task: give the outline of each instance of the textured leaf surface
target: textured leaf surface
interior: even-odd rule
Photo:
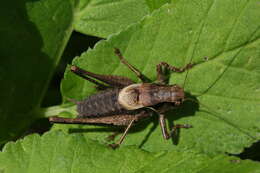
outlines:
[[[200,104],[199,112],[194,103],[187,104],[168,114],[169,124],[176,123],[187,123],[193,125],[192,129],[181,130],[179,137],[173,142],[179,145],[174,145],[172,141],[163,141],[156,119],[145,122],[136,128],[127,136],[124,145],[138,145],[145,150],[152,151],[171,150],[175,149],[183,151],[189,148],[195,148],[204,153],[212,154],[228,152],[233,153],[240,153],[244,147],[250,146],[255,141],[260,138],[259,117],[260,111],[259,107],[260,95],[259,74],[260,68],[259,55],[259,23],[260,14],[257,0],[247,1],[234,0],[228,1],[199,0],[197,1],[180,1],[173,5],[167,5],[152,14],[141,22],[97,45],[94,50],[90,50],[74,60],[73,64],[77,65],[84,69],[101,74],[114,74],[127,76],[137,81],[137,79],[131,71],[121,64],[113,52],[114,47],[120,48],[126,58],[132,64],[154,81],[156,77],[155,67],[158,62],[165,61],[176,66],[181,67],[190,62],[198,64],[187,73],[187,79],[184,86],[185,90],[196,96]],[[62,90],[64,98],[71,98],[80,100],[95,92],[93,85],[67,71],[62,84]],[[95,127],[59,125],[55,127],[73,131],[83,128],[86,135],[94,139],[103,141],[104,137],[112,132]],[[170,84],[177,83],[183,86],[186,74],[171,74]]]
[[[75,17],[75,30],[85,34],[90,35],[106,38],[111,34],[116,33],[127,27],[129,25],[137,22],[145,16],[155,9],[168,2],[164,0],[148,0],[150,1],[142,0],[90,0],[92,1],[86,0],[81,0],[79,6],[78,11]]]
[[[253,172],[257,173],[260,172],[259,166],[260,166],[259,162],[254,162],[247,160],[242,161],[234,157],[230,157],[219,155],[214,157],[210,157],[193,151],[189,151],[179,152],[173,151],[155,159],[137,172],[147,172],[152,173],[161,172],[166,173],[179,172],[188,173],[186,172],[195,173],[216,173],[220,172],[227,173],[238,173]]]
[[[122,172],[126,173],[137,172],[172,172],[173,170],[177,172],[219,172],[219,167],[225,167],[224,172],[234,172],[238,173],[251,172],[260,172],[260,164],[250,161],[243,161],[233,157],[222,156],[222,155],[211,158],[193,151],[160,153],[149,153],[133,147],[122,148],[118,150],[113,150],[89,139],[80,134],[69,135],[57,131],[47,133],[41,137],[37,135],[32,135],[16,142],[17,143],[8,143],[0,154],[0,170],[6,173],[11,173],[15,172],[24,173],[40,173],[53,172],[57,173],[90,172],[100,172],[104,173],[115,172]]]
[[[64,173],[69,172],[133,172],[149,162],[154,156],[146,152],[129,148],[115,151],[109,148],[99,144],[91,140],[84,138],[84,136],[79,134],[73,135],[68,135],[58,132],[47,133],[42,137],[35,135],[28,136],[26,139],[17,142],[16,144],[10,143],[6,145],[2,153],[0,153],[0,169],[4,169],[6,173],[11,172],[17,172],[21,173],[24,172],[28,173],[32,172],[53,172],[57,173],[60,172]]]
[[[164,4],[173,2],[173,3],[177,0],[146,0],[146,2],[150,10],[151,11],[152,11],[159,8],[164,5]]]
[[[0,70],[0,140],[0,145],[20,134],[35,118],[34,110],[39,107],[50,77],[54,70],[72,30],[71,25],[73,5],[69,1],[57,0],[47,0],[45,1],[16,1],[18,2],[8,1],[2,2],[0,9],[0,18],[1,22],[0,37],[0,55],[1,59]]]

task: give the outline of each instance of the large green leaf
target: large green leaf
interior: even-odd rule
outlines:
[[[149,153],[133,147],[122,148],[117,150],[113,150],[105,146],[96,143],[80,134],[70,135],[55,131],[57,132],[48,132],[41,137],[37,135],[31,135],[22,140],[20,140],[15,143],[8,143],[0,154],[0,171],[7,173],[12,173],[16,172],[23,173],[40,173],[53,172],[57,173],[78,172],[89,172],[93,173],[98,172],[106,173],[113,172],[122,172],[126,173],[135,172],[174,172],[202,172],[219,172],[219,168],[225,168],[222,172],[237,172],[235,173],[253,172],[257,173],[260,169],[260,164],[252,161],[242,161],[235,157],[230,157],[222,155],[219,155],[215,157],[209,157],[194,151],[177,152],[175,151],[171,152]]]
[[[171,141],[163,141],[160,130],[156,120],[141,125],[132,133],[128,135],[123,145],[138,145],[146,150],[151,151],[171,150],[175,149],[183,151],[189,148],[195,148],[202,152],[212,154],[228,152],[237,154],[260,138],[259,117],[260,111],[259,102],[260,98],[259,73],[260,64],[259,59],[259,24],[260,12],[257,0],[245,1],[238,0],[226,1],[201,0],[187,1],[183,0],[173,5],[166,5],[139,23],[118,34],[113,36],[106,41],[100,42],[94,49],[90,50],[74,60],[73,64],[77,65],[84,69],[101,74],[114,74],[126,76],[138,81],[132,72],[119,62],[118,58],[113,53],[113,47],[119,47],[128,61],[154,81],[156,77],[155,67],[158,62],[165,61],[176,66],[181,67],[190,62],[198,64],[186,74],[171,74],[170,84],[176,83],[183,85],[185,78],[185,90],[196,96],[201,105],[198,112],[195,103],[188,103],[173,112],[168,113],[169,122],[192,124],[193,129],[181,130],[177,146]],[[64,98],[72,98],[80,101],[95,91],[93,85],[76,76],[67,70],[62,85],[62,91]],[[62,128],[73,131],[78,128],[85,128],[85,135],[103,142],[104,137],[110,133],[96,127],[59,125],[55,128]]]
[[[146,15],[151,14],[149,13],[166,3],[170,3],[170,0],[81,0],[79,4],[78,11],[75,16],[75,30],[84,34],[107,38],[111,34],[116,33],[129,26],[130,24],[138,22],[141,19]]]
[[[60,58],[72,30],[73,9],[73,5],[70,1],[56,0],[36,1],[29,1],[19,0],[15,2],[11,1],[2,1],[0,9],[0,19],[1,23],[0,36],[0,54],[1,58],[0,73],[0,145],[20,134],[35,119],[35,115],[34,111],[39,107],[50,78]]]

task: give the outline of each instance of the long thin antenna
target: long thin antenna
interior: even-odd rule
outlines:
[[[185,74],[185,77],[182,87],[185,88],[187,77],[189,72],[189,68]],[[190,59],[189,63],[190,65],[193,58],[193,55]]]
[[[188,65],[186,69],[187,69],[187,72],[185,73],[185,77],[182,87],[183,88],[185,89],[185,86],[188,75],[190,69],[198,64],[199,63],[189,63],[189,67]],[[192,59],[191,58],[191,60],[192,60]],[[190,62],[191,62],[191,61],[190,60]]]
[[[188,74],[189,70],[187,70],[187,72],[185,74],[185,78],[183,84],[183,88],[185,88],[185,86]]]

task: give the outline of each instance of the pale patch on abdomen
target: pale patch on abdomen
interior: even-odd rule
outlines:
[[[133,84],[124,88],[119,92],[118,99],[119,104],[125,108],[125,109],[129,110],[133,110],[138,109],[144,107],[143,105],[139,103],[139,97],[138,88],[140,88],[142,84]]]

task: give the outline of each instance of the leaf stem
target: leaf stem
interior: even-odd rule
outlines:
[[[42,118],[47,117],[56,116],[62,112],[68,112],[73,114],[77,114],[76,109],[76,105],[54,105],[56,106],[52,106],[45,108],[40,108],[38,111],[38,116]]]

